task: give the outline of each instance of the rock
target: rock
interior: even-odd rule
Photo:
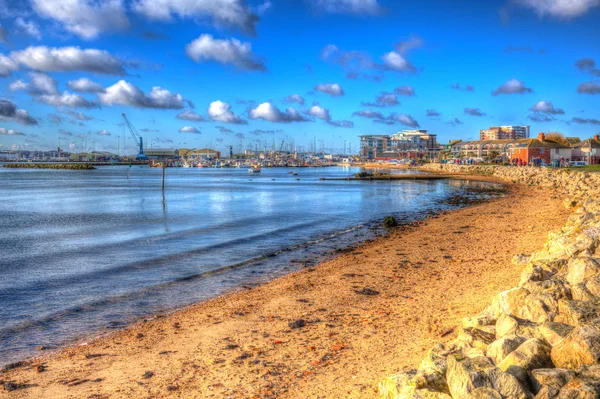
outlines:
[[[485,387],[479,387],[481,388],[477,388],[470,392],[467,396],[468,399],[503,399],[503,397],[495,390],[491,388]]]
[[[511,262],[515,265],[520,265],[528,263],[531,257],[531,255],[521,254],[515,254],[511,260]]]
[[[294,321],[288,323],[288,326],[292,329],[298,329],[306,326],[307,322],[303,319],[298,319]]]
[[[491,317],[498,318],[503,313],[515,316],[527,296],[530,292],[522,287],[518,287],[500,293],[495,297],[491,305],[487,310]]]
[[[599,274],[600,272],[600,266],[596,258],[588,257],[579,257],[577,258],[573,258],[569,261],[568,266],[568,272],[566,278],[567,281],[573,286],[583,282],[584,281]]]
[[[558,399],[597,399],[600,395],[600,379],[585,378],[575,377],[565,385],[561,389],[559,393],[556,397]]]
[[[541,388],[535,397],[535,399],[554,399],[559,393],[559,389],[549,386],[542,386]]]
[[[522,343],[526,341],[525,337],[521,337],[514,335],[509,335],[501,338],[493,342],[487,347],[486,354],[489,357],[493,360],[495,364],[499,364],[508,354],[512,352],[519,347]]]
[[[445,376],[447,369],[447,357],[451,352],[445,345],[441,344],[437,344],[428,350],[424,358],[419,365],[419,369],[426,370],[434,370]]]
[[[388,399],[413,398],[418,399],[452,399],[448,394],[448,388],[444,376],[436,372],[417,370],[413,370],[399,374],[386,378],[379,383],[379,390],[383,398]]]
[[[558,391],[561,387],[571,380],[576,373],[572,370],[556,368],[557,369],[540,369],[532,370],[530,374],[532,386],[535,393],[539,392],[544,385],[553,387]]]
[[[484,348],[496,339],[496,333],[495,326],[491,325],[482,326],[470,328],[463,328],[459,331],[458,335],[460,339],[462,337],[468,340],[476,347]],[[469,336],[469,338],[465,338],[465,335]]]
[[[600,331],[596,328],[589,326],[582,326],[574,329],[562,340],[555,345],[552,349],[551,354],[552,361],[556,367],[574,369],[578,368],[585,365],[589,365],[600,361]]]
[[[585,322],[596,318],[600,316],[600,308],[592,303],[584,301],[560,299],[558,303],[558,307],[559,315],[557,320],[575,326],[584,324]]]
[[[486,370],[486,373],[494,389],[501,394],[502,398],[527,399],[532,396],[514,376],[499,369],[496,367]]]
[[[519,324],[516,318],[510,315],[503,313],[498,318],[496,324],[496,338],[501,338],[507,335],[511,335],[515,333],[519,325]]]
[[[547,322],[537,327],[542,338],[546,340],[551,346],[555,345],[572,331],[574,327],[567,324],[556,322]]]
[[[533,338],[526,341],[515,350],[506,356],[498,366],[501,370],[511,374],[517,378],[525,386],[529,386],[528,372],[535,369],[542,368],[550,368],[554,367],[551,357],[551,348],[548,343],[540,339]]]
[[[487,387],[492,388],[492,384],[484,371],[495,367],[489,358],[483,356],[474,358],[461,358],[457,355],[450,355],[447,359],[448,367],[446,377],[450,393],[453,399],[461,399],[466,398],[468,393],[479,387]]]

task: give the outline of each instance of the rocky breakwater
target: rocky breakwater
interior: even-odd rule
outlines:
[[[488,307],[478,314],[463,320],[456,338],[448,343],[436,345],[429,350],[417,369],[386,378],[379,385],[382,398],[438,398],[442,399],[493,398],[543,399],[600,398],[600,174],[531,168],[447,165],[442,167],[442,172],[486,174],[504,180],[535,186],[553,187],[558,195],[565,196],[565,205],[573,211],[567,222],[559,232],[550,234],[543,248],[531,254],[516,254],[512,261],[524,267],[519,285],[512,289],[499,293]],[[440,165],[428,165],[423,169],[440,171]]]
[[[73,170],[86,170],[95,169],[95,167],[89,164],[81,163],[8,163],[3,165],[4,168],[15,168],[38,169],[50,169]]]

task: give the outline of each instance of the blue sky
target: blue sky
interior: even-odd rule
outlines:
[[[314,136],[329,148],[341,149],[345,140],[356,148],[360,134],[391,134],[404,129],[421,128],[438,134],[439,141],[477,138],[479,129],[494,125],[531,124],[533,133],[550,130],[584,138],[600,132],[600,46],[599,42],[600,0],[406,1],[368,0],[281,0],[259,1],[227,0],[34,0],[22,1],[0,0],[0,148],[44,149],[55,148],[60,140],[62,148],[116,151],[126,137],[129,153],[134,146],[120,114],[124,111],[150,147],[212,147],[225,150],[227,145],[261,147],[283,141],[308,148]]]

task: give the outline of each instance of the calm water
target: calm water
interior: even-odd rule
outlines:
[[[161,170],[137,166],[125,167],[103,167],[90,171],[22,170],[0,169],[0,364],[32,354],[40,344],[52,348],[102,329],[120,326],[141,316],[185,305],[208,298],[243,284],[253,284],[316,262],[336,249],[374,236],[371,227],[389,214],[405,220],[413,220],[441,208],[440,201],[463,190],[466,183],[454,181],[399,181],[395,182],[319,181],[319,177],[345,177],[360,170],[345,168],[316,168],[294,169],[298,176],[288,174],[289,169],[264,169],[260,175],[249,175],[245,169],[167,169],[166,193],[163,198],[160,187]]]

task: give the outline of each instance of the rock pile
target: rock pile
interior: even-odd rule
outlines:
[[[418,369],[386,378],[379,385],[381,396],[386,399],[411,398],[468,399],[521,398],[559,399],[574,398],[600,398],[600,174],[540,168],[443,165],[442,171],[454,173],[470,173],[490,175],[503,180],[534,186],[552,187],[565,199],[565,206],[574,210],[559,233],[550,233],[543,249],[530,255],[516,254],[512,263],[524,265],[519,286],[498,294],[487,308],[477,315],[463,320],[456,339],[446,344],[438,344],[430,349]],[[440,172],[440,164],[423,166],[426,171]]]

